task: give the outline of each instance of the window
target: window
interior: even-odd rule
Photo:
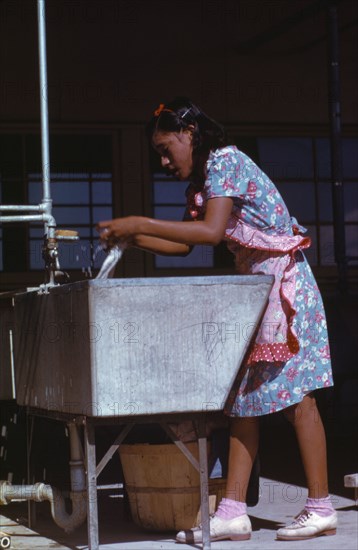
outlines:
[[[186,202],[185,191],[189,182],[177,181],[172,178],[160,172],[156,172],[153,176],[153,216],[158,219],[173,220],[179,221],[183,219],[186,206]],[[155,256],[155,266],[158,268],[176,268],[213,267],[214,263],[213,247],[209,246],[195,246],[189,255],[185,257],[175,256]]]
[[[59,258],[61,269],[85,269],[93,267],[97,268],[101,266],[104,257],[103,253],[97,252],[93,258],[98,242],[98,237],[94,227],[98,221],[112,218],[112,182],[110,173],[86,172],[88,173],[57,173],[51,174],[51,194],[53,202],[53,215],[59,228],[76,230],[80,237],[79,241],[71,242],[61,242],[59,246]],[[42,249],[43,237],[43,224],[31,224],[29,231],[29,269],[43,269]],[[41,173],[28,174],[28,192],[30,204],[39,204],[42,198],[42,186]]]
[[[305,226],[313,244],[305,252],[312,266],[334,266],[333,222],[330,171],[330,144],[328,138],[292,137],[279,137],[237,138],[233,137],[229,140],[250,156],[273,181],[282,195],[292,216],[296,218],[301,225]],[[342,138],[345,215],[346,251],[350,264],[358,264],[358,139]],[[185,192],[188,182],[175,181],[162,173],[156,159],[152,157],[153,187],[153,215],[158,218],[178,220],[182,219],[185,206]],[[233,265],[222,249],[214,251],[212,247],[196,247],[187,258],[155,257],[155,267],[171,267],[225,267]]]
[[[308,229],[308,233],[312,240],[312,247],[305,252],[312,265],[327,266],[334,264],[333,224],[330,157],[330,144],[328,138],[264,138],[257,139],[260,166],[276,184],[286,203],[292,216],[296,217],[298,221]],[[342,138],[342,145],[345,216],[346,252],[350,264],[357,264],[358,258],[358,154],[358,139]]]
[[[100,250],[93,263],[92,256],[98,242],[95,224],[100,220],[112,218],[112,138],[111,134],[67,135],[60,134],[50,136],[50,161],[52,171],[50,177],[53,206],[52,212],[59,229],[72,229],[78,231],[80,240],[70,242],[60,242],[59,247],[60,267],[66,270],[86,270],[91,267],[99,268],[103,261],[104,253]],[[40,136],[32,134],[0,135],[0,174],[1,198],[3,203],[17,205],[25,204],[38,205],[42,199],[41,146]],[[18,272],[44,269],[42,250],[44,227],[43,223],[21,223],[11,224],[7,222],[0,227],[0,250],[1,254],[0,269],[6,272]]]

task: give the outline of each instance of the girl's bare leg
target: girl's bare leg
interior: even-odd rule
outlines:
[[[259,419],[251,417],[249,418],[231,418],[230,440],[228,470],[226,493],[226,498],[242,502],[246,502],[246,493],[253,464],[258,450],[259,438]]]
[[[316,499],[325,498],[328,494],[328,478],[327,471],[326,440],[324,427],[313,395],[309,394],[298,404],[284,410],[285,417],[292,423],[295,430],[308,486],[308,497]]]

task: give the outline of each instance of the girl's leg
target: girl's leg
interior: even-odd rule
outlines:
[[[252,417],[248,418],[231,418],[230,440],[228,470],[226,492],[226,498],[242,502],[246,502],[246,495],[252,467],[258,450],[259,440],[259,418]]]
[[[285,410],[285,415],[294,426],[299,446],[308,486],[308,497],[303,511],[295,517],[292,523],[277,530],[277,540],[302,540],[324,535],[335,535],[337,525],[337,516],[328,493],[327,465],[326,452],[326,439],[323,425],[313,395],[307,395],[300,404],[291,407]]]
[[[210,537],[212,541],[229,539],[234,540],[246,540],[250,538],[252,529],[250,520],[247,514],[245,500],[252,466],[258,450],[259,430],[259,422],[257,418],[236,418],[231,420],[230,441],[228,469],[226,496],[220,503],[217,511],[210,521]],[[175,538],[178,543],[196,544],[202,542],[202,528],[198,527],[189,531],[180,531]]]
[[[328,493],[328,483],[325,433],[322,421],[313,395],[309,394],[298,404],[284,410],[285,417],[292,423],[295,430],[307,481],[308,491],[308,497],[316,499],[327,497]]]

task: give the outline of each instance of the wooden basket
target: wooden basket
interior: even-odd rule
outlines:
[[[146,444],[138,444],[134,445],[120,445],[119,452],[122,464],[126,489],[128,494],[131,512],[133,520],[137,525],[152,530],[159,531],[189,529],[200,524],[200,491],[199,474],[175,444],[156,445]],[[210,513],[214,512],[220,500],[224,496],[226,480],[222,479],[211,479],[209,483],[209,503]],[[187,444],[188,448],[197,459],[199,455],[197,442]]]

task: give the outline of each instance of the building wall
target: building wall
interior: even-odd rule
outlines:
[[[176,95],[189,95],[222,122],[273,124],[328,124],[328,104],[327,11],[315,0],[194,0],[168,1],[118,0],[47,0],[47,35],[50,121],[59,123],[82,122],[144,122],[156,105]],[[3,0],[0,4],[1,97],[0,118],[2,122],[31,122],[39,120],[36,0]],[[342,115],[344,124],[357,124],[358,116],[355,94],[357,82],[356,45],[356,28],[357,6],[353,0],[338,1],[342,88]]]
[[[46,13],[50,133],[52,147],[57,135],[73,136],[110,135],[113,183],[113,215],[152,214],[151,185],[147,146],[143,130],[144,124],[158,104],[178,95],[187,95],[197,102],[212,116],[226,125],[231,134],[249,142],[259,136],[290,137],[329,136],[329,124],[327,12],[322,3],[314,0],[183,0],[179,2],[159,0],[46,0]],[[0,134],[26,140],[26,136],[39,134],[40,94],[38,82],[37,17],[35,0],[3,0],[0,4]],[[357,7],[354,1],[344,0],[338,3],[340,55],[342,122],[343,136],[357,137],[358,120],[357,101]],[[26,271],[28,228],[7,226],[2,231],[11,268],[0,275],[0,288],[7,289],[41,282],[42,275]],[[3,203],[27,203],[27,165],[32,164],[40,171],[39,152],[22,148],[17,157],[1,151],[3,161],[12,174],[4,187]],[[152,258],[139,251],[129,251],[118,269],[119,276],[141,276],[155,273]],[[66,158],[71,167],[80,164],[75,148]],[[79,271],[73,277],[82,278]]]

